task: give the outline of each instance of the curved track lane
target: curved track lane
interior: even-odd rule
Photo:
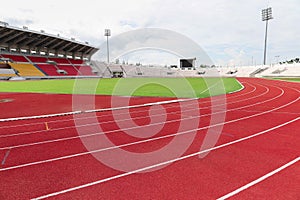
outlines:
[[[90,124],[91,114],[83,114],[75,117],[81,122],[88,137],[94,140],[102,133],[94,132],[95,126],[101,125],[110,139],[117,145],[129,151],[136,152],[151,152],[168,144],[175,137],[190,133],[177,133],[178,125],[181,120],[193,120],[200,116],[200,122],[196,130],[197,134],[193,142],[184,155],[176,160],[164,161],[174,163],[167,167],[157,171],[147,173],[125,172],[114,170],[102,164],[89,154],[81,142],[74,126],[74,119],[70,116],[1,123],[0,132],[0,158],[2,162],[0,170],[1,179],[6,185],[0,189],[0,195],[6,199],[45,197],[52,196],[56,198],[101,199],[189,199],[197,197],[197,199],[215,199],[225,195],[285,164],[299,155],[299,138],[296,134],[299,130],[299,118],[300,114],[299,97],[299,84],[259,79],[239,79],[246,86],[241,92],[226,95],[226,120],[220,124],[211,124],[211,117],[225,111],[220,109],[213,113],[211,107],[213,100],[215,108],[225,106],[216,98],[199,100],[199,107],[195,108],[187,103],[184,104],[184,109],[180,110],[177,103],[163,105],[166,111],[166,122],[162,130],[151,138],[136,138],[126,135],[118,127],[118,123],[127,122],[123,119],[124,111],[116,112],[122,120],[115,122],[110,112],[96,112],[98,123]],[[203,159],[199,159],[199,149],[209,128],[223,126],[222,133],[214,149]],[[142,130],[146,126],[159,127],[159,122],[150,125],[149,109],[142,108],[130,109],[131,118],[141,127],[128,127],[129,130]],[[244,197],[259,197],[268,187],[268,179],[238,194],[235,198]],[[271,193],[281,199],[285,199],[297,197],[295,191],[284,195],[275,190]],[[115,146],[104,149],[94,149],[100,154],[104,151],[114,151]],[[300,184],[298,178],[294,183],[289,184],[290,189]],[[156,111],[153,107],[154,113],[158,112],[154,118],[159,117],[159,106]],[[293,165],[290,169],[299,170],[299,165]],[[148,167],[155,167],[161,163],[152,163]],[[139,102],[147,102],[148,100],[139,98]],[[150,102],[163,100],[151,98]],[[189,115],[197,111],[200,115]],[[46,130],[46,121],[49,130]],[[282,176],[279,180],[285,180]]]

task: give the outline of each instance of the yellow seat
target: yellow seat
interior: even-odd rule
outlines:
[[[33,65],[31,64],[23,64],[9,63],[9,65],[13,68],[18,71],[20,76],[45,76],[45,74],[44,74]]]
[[[16,76],[16,74],[0,74],[0,77],[12,77]]]

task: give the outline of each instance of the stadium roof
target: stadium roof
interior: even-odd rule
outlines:
[[[41,32],[29,30],[27,27],[20,28],[11,26],[7,23],[3,22],[0,22],[0,46],[1,50],[11,51],[11,49],[16,49],[17,51],[26,50],[39,52],[52,53],[56,55],[60,54],[65,55],[69,55],[75,57],[90,57],[100,49],[96,47],[91,45],[86,42],[81,42],[77,41],[73,38],[69,39],[61,37],[57,35],[48,34],[41,30]]]

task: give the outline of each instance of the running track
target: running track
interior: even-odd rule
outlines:
[[[37,119],[0,122],[0,159],[1,163],[0,174],[1,185],[0,190],[0,199],[41,199],[45,198],[62,199],[224,199],[299,199],[300,172],[299,153],[300,108],[299,97],[300,84],[260,79],[242,78],[238,80],[246,87],[242,91],[226,95],[226,103],[222,97],[197,100],[198,107],[188,101],[181,104],[177,103],[131,108],[128,118],[127,108],[115,111],[106,111]],[[6,94],[0,94],[0,99],[10,98],[15,101],[0,104],[1,108],[0,119],[16,117],[50,114],[72,111],[71,97],[67,95],[35,94]],[[130,171],[121,171],[113,169],[97,160],[96,156],[114,155],[118,147],[129,152],[147,155],[168,145],[176,138],[184,140],[188,137],[195,132],[192,142],[180,157],[171,157],[167,160],[168,155],[162,155],[153,161],[146,164],[134,163],[128,158],[117,157],[112,158],[123,164],[133,166]],[[221,130],[221,134],[214,146],[200,149],[204,142],[209,130]],[[105,134],[113,142],[114,146],[92,146],[93,154],[89,153],[83,141],[93,144]],[[171,100],[166,98],[132,98],[129,105],[134,105]],[[96,96],[96,109],[110,108],[110,96]],[[191,123],[191,130],[179,132],[180,121]],[[82,110],[94,109],[93,105],[86,104],[81,106]],[[213,118],[223,116],[225,120],[215,124]],[[147,130],[156,130],[156,134],[146,138]],[[137,134],[137,138],[127,135],[124,131]],[[122,99],[127,97],[120,97],[120,106],[124,106]],[[102,132],[94,131],[101,126]],[[139,126],[131,126],[133,121]],[[79,134],[77,130],[81,130],[84,134]],[[192,126],[196,120],[196,127]],[[161,111],[164,106],[165,112]]]

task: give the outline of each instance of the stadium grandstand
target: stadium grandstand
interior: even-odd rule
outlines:
[[[280,77],[278,76],[288,77],[299,76],[300,66],[296,64],[276,65],[260,65],[256,66],[204,68],[195,66],[195,60],[185,63],[192,63],[192,65],[187,67],[181,62],[187,59],[180,58],[180,68],[170,66],[166,67],[158,66],[137,66],[135,65],[107,63],[99,61],[92,61],[92,56],[100,49],[91,45],[87,42],[81,42],[77,41],[73,38],[69,39],[56,35],[47,34],[42,29],[40,32],[30,30],[26,27],[21,28],[10,26],[8,23],[0,22],[0,79],[9,80],[15,80],[19,78],[26,79],[44,79],[67,78],[73,78],[104,77],[108,78],[115,77],[212,77],[216,75],[226,77]]]
[[[20,28],[11,26],[7,23],[1,21],[0,26],[0,75],[1,79],[9,79],[12,77],[21,77],[25,79],[41,79],[64,78],[87,77],[97,77],[97,74],[93,71],[92,67],[89,63],[93,54],[97,52],[99,49],[90,45],[86,41],[85,43],[77,41],[73,38],[69,39],[61,37],[58,35],[54,35],[48,34],[43,31],[39,32],[30,30],[26,27]]]
[[[144,65],[139,62],[135,64],[115,63],[92,60],[92,56],[100,49],[88,44],[40,32],[31,31],[26,28],[17,28],[1,23],[0,31],[0,174],[3,185],[0,189],[0,199],[97,199],[227,199],[238,194],[237,199],[299,199],[299,181],[289,181],[296,172],[295,164],[299,164],[299,142],[300,110],[299,103],[300,63],[292,61],[278,65],[236,66],[221,67],[202,65],[196,66],[196,58],[179,58],[177,65]]]
[[[193,69],[184,69],[168,67],[156,66],[141,66],[122,64],[115,64],[111,63],[108,65],[104,62],[96,61],[92,61],[93,65],[96,69],[98,73],[101,77],[166,77],[212,77],[216,76],[229,77],[300,77],[300,64],[272,65],[269,66],[265,65],[251,66],[233,67],[226,67],[202,68],[196,67]]]

